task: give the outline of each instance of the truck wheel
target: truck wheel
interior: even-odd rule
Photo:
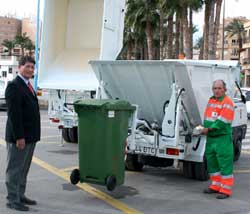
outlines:
[[[234,143],[234,161],[238,161],[240,157],[241,153],[242,144],[242,140],[239,138],[235,140]]]
[[[62,131],[62,136],[64,140],[64,141],[69,143],[70,141],[69,135],[69,131],[68,130],[70,129],[66,128],[63,128]]]
[[[74,185],[76,185],[80,180],[80,171],[78,169],[74,169],[71,173],[70,178],[71,183]]]
[[[78,132],[77,127],[72,127],[74,128],[69,128],[69,136],[70,142],[75,143],[79,142],[78,141]]]
[[[206,181],[210,178],[209,177],[207,170],[207,164],[205,156],[204,159],[202,163],[193,163],[196,165],[194,166],[195,172],[195,178],[198,180],[202,181]]]
[[[192,179],[195,178],[194,165],[194,163],[190,161],[184,161],[183,164],[183,171],[184,177]]]
[[[113,191],[115,189],[116,185],[116,177],[112,175],[113,176],[108,176],[106,179],[106,184],[107,188],[109,191]]]
[[[125,166],[127,170],[134,171],[141,171],[143,167],[143,164],[138,162],[138,155],[132,154],[127,154],[125,162]]]

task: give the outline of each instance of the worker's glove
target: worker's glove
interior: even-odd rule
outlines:
[[[202,134],[203,134],[204,127],[200,125],[196,126],[193,130],[192,136],[193,135],[194,136],[198,136]]]

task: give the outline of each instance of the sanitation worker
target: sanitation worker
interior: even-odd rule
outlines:
[[[204,128],[202,133],[207,136],[206,148],[205,152],[205,156],[207,160],[207,165],[208,171],[210,175],[211,185],[203,192],[208,194],[217,193],[217,199],[224,199],[230,197],[232,194],[232,187],[234,183],[233,170],[233,154],[232,129],[231,125],[233,121],[234,117],[234,105],[232,101],[226,94],[226,83],[222,80],[215,80],[212,87],[213,95],[209,100],[204,114]]]

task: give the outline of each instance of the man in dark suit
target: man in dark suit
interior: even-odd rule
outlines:
[[[6,127],[6,134],[5,138],[7,143],[7,161],[6,176],[7,198],[7,202],[6,206],[11,209],[22,211],[28,211],[29,209],[28,205],[36,205],[36,201],[30,199],[25,196],[27,177],[31,163],[36,142],[40,141],[40,116],[38,100],[29,80],[33,77],[35,62],[33,58],[29,56],[25,56],[20,59],[18,68],[19,68],[18,76],[8,84],[5,94],[7,106],[7,111],[8,117]]]

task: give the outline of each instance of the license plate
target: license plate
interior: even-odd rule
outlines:
[[[65,125],[63,126],[67,127],[71,127],[71,121],[69,120],[65,120]]]
[[[141,153],[145,154],[154,155],[156,154],[156,149],[151,147],[137,146],[136,145],[135,152],[137,153]]]

